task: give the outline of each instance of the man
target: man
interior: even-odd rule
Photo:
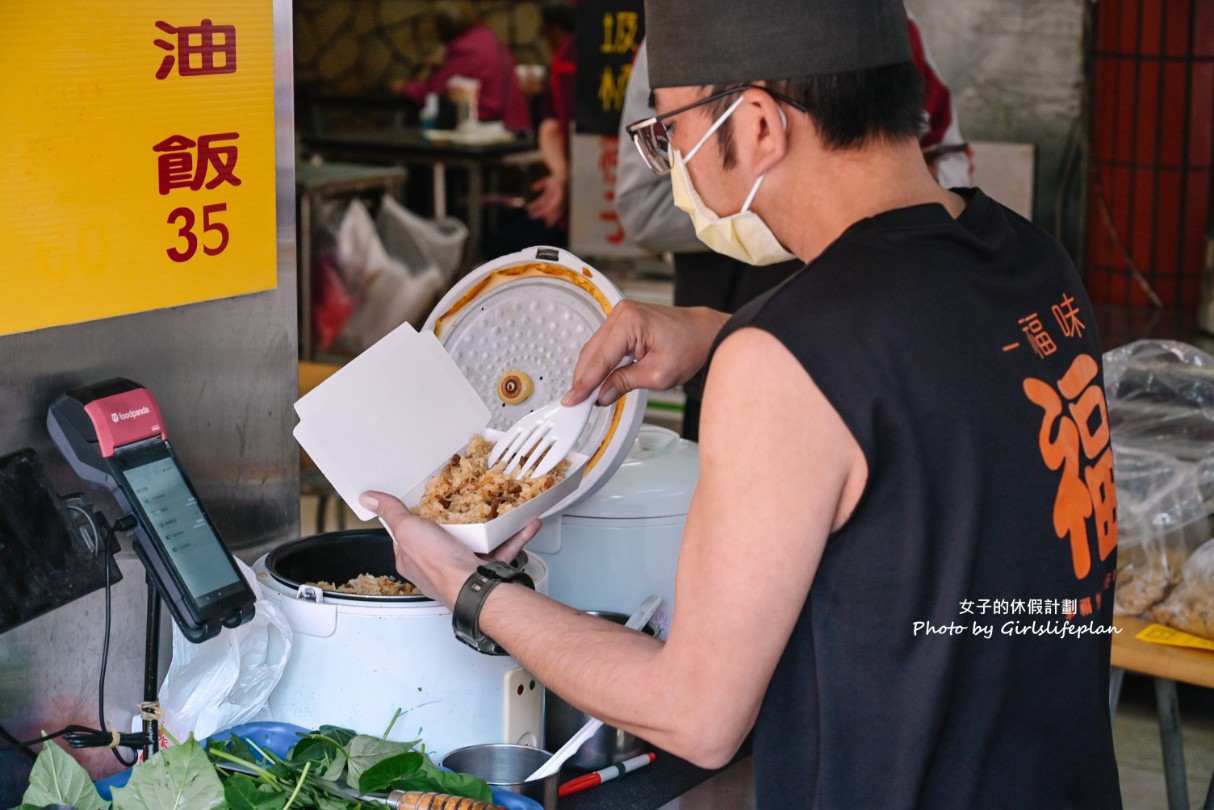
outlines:
[[[1120,808],[1107,700],[1111,590],[1116,538],[1109,438],[1092,310],[1071,262],[1050,237],[973,189],[954,194],[935,183],[916,142],[922,93],[911,59],[903,6],[896,0],[755,0],[744,5],[720,0],[651,0],[645,11],[657,116],[630,128],[652,167],[672,171],[675,198],[719,250],[760,260],[792,253],[808,266],[731,318],[709,310],[620,305],[583,349],[567,403],[582,399],[606,376],[604,403],[637,386],[662,387],[685,380],[712,350],[701,425],[701,475],[688,515],[676,579],[674,619],[665,645],[563,607],[522,586],[475,573],[477,557],[381,492],[365,496],[394,532],[399,570],[426,592],[479,623],[473,636],[488,635],[574,706],[703,766],[727,763],[752,728],[757,805],[764,808]],[[532,524],[496,553],[508,559],[537,528]],[[608,373],[626,352],[638,362]]]
[[[673,254],[675,306],[705,306],[729,313],[785,280],[803,266],[796,260],[757,268],[709,250],[699,242],[688,218],[672,204],[669,181],[649,171],[624,128],[635,121],[652,116],[647,51],[643,42],[634,59],[622,110],[615,202],[615,208],[629,238],[646,251]],[[971,186],[968,146],[962,137],[949,89],[940,76],[915,21],[908,15],[907,21],[913,61],[924,82],[924,115],[918,142],[938,183],[946,188]],[[684,405],[681,436],[697,442],[700,412],[706,371],[702,369],[683,384]]]

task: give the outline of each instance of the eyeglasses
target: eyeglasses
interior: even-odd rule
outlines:
[[[787,96],[762,85],[744,84],[715,93],[683,107],[630,124],[626,128],[626,132],[630,135],[646,165],[657,175],[666,175],[672,170],[670,144],[675,128],[675,122],[670,119],[694,108],[751,88],[764,91],[779,101],[786,103],[803,112],[809,112],[804,106]]]

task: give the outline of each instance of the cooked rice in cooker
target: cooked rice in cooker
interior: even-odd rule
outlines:
[[[486,462],[494,444],[480,435],[472,435],[464,455],[454,454],[447,465],[427,483],[425,494],[418,505],[412,509],[414,514],[441,524],[466,524],[487,522],[514,509],[563,480],[570,465],[569,460],[563,460],[549,473],[536,479],[520,480],[503,472],[504,465],[499,463],[489,468]]]
[[[401,596],[422,595],[421,591],[411,582],[399,580],[391,576],[376,576],[365,572],[340,585],[324,581],[310,582],[306,584],[318,587],[326,591],[360,595]]]

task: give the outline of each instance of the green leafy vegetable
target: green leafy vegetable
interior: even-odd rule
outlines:
[[[363,793],[398,790],[444,793],[490,802],[493,795],[487,783],[473,776],[440,770],[417,740],[402,742],[357,733],[338,726],[325,725],[300,737],[283,758],[236,735],[220,741],[208,741],[206,749],[191,737],[185,743],[168,748],[133,769],[127,787],[114,788],[112,810],[370,810],[380,804],[351,799],[333,792],[335,785],[346,785]],[[31,783],[18,810],[36,810],[48,804],[70,804],[82,810],[110,810],[111,804],[101,799],[86,771],[58,745],[46,743],[31,773]]]
[[[432,778],[433,787],[427,789],[438,792],[470,798],[492,804],[493,798],[492,791],[486,781],[471,774],[442,770],[434,766],[434,773],[428,775]]]
[[[272,785],[261,783],[243,774],[238,774],[224,780],[224,794],[228,807],[232,810],[282,810],[288,798],[286,792]]]
[[[62,804],[71,805],[81,810],[104,810],[111,806],[98,793],[87,771],[61,747],[52,741],[47,741],[37,758],[30,774],[30,784],[23,797],[23,804],[40,808],[50,804]]]
[[[126,786],[112,790],[115,810],[217,810],[225,807],[224,788],[204,749],[191,735],[185,743],[165,749],[132,771],[130,780]]]
[[[412,751],[416,741],[408,742],[397,742],[367,735],[358,735],[351,739],[347,747],[349,758],[346,781],[349,786],[358,789],[362,775],[367,769],[385,759]]]
[[[424,756],[417,752],[407,752],[384,758],[365,770],[359,778],[358,790],[363,793],[386,790],[403,789],[397,783],[412,778],[420,772]]]
[[[365,770],[360,777],[358,788],[360,792],[385,791],[395,790],[446,793],[488,802],[492,802],[492,793],[486,781],[469,774],[447,771],[438,767],[423,752],[407,752],[383,759]]]
[[[314,770],[318,777],[335,782],[341,781],[348,761],[348,753],[345,747],[356,735],[354,731],[334,726],[321,726],[316,732],[302,736],[289,752],[285,760],[291,766],[301,768],[309,762],[316,763]]]

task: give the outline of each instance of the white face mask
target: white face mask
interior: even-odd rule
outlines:
[[[759,216],[749,208],[766,175],[759,176],[740,212],[723,218],[707,207],[694,187],[685,164],[692,159],[701,147],[743,101],[740,97],[719,117],[685,158],[678,149],[672,150],[671,172],[674,202],[676,206],[690,215],[698,238],[714,251],[751,265],[762,266],[795,259],[795,255],[786,250]]]

